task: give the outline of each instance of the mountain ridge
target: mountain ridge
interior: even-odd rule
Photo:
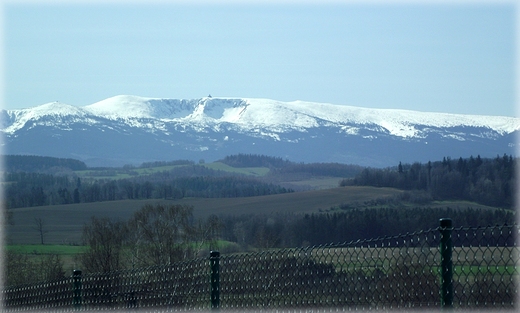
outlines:
[[[516,136],[520,131],[520,118],[512,117],[453,114],[392,109],[378,109],[302,101],[284,102],[270,99],[209,97],[188,100],[180,99],[148,98],[128,95],[120,95],[81,107],[55,102],[26,109],[0,111],[0,131],[4,138],[4,147],[9,153],[55,153],[49,156],[66,157],[83,156],[82,160],[92,157],[93,152],[77,147],[68,147],[76,138],[92,147],[97,147],[96,158],[105,158],[102,153],[106,152],[118,159],[134,162],[132,155],[136,153],[136,147],[125,147],[122,143],[154,149],[160,153],[174,153],[183,158],[198,159],[197,152],[202,157],[220,158],[227,149],[230,153],[255,152],[265,154],[263,150],[278,149],[282,157],[292,156],[292,147],[301,158],[290,158],[305,161],[317,161],[317,156],[309,157],[312,149],[331,150],[327,157],[329,161],[348,163],[364,159],[363,153],[378,153],[380,147],[386,149],[392,154],[393,163],[399,153],[418,154],[413,149],[422,149],[429,144],[445,151],[445,155],[458,151],[469,151],[473,154],[485,154],[478,147],[494,154],[513,153],[517,144]],[[165,156],[139,152],[139,161],[159,160]],[[119,154],[115,151],[108,153],[111,145],[123,150]],[[56,148],[54,152],[49,148],[42,148],[44,141]],[[456,144],[461,146],[451,151]]]
[[[251,115],[247,122],[253,121],[257,125],[268,125],[287,124],[308,127],[318,126],[317,119],[331,123],[377,124],[391,131],[397,125],[405,126],[413,124],[441,127],[454,127],[462,125],[469,125],[479,127],[488,127],[502,134],[520,130],[520,119],[515,117],[459,114],[430,112],[396,109],[377,109],[325,103],[309,102],[300,100],[288,102],[257,98],[203,98],[187,100],[183,99],[148,98],[139,96],[119,95],[82,107],[56,102],[47,103],[32,108],[13,110],[1,110],[9,115],[21,115],[25,112],[30,113],[31,117],[37,117],[36,111],[42,115],[58,115],[62,116],[75,115],[91,115],[108,119],[141,118],[158,119],[164,121],[180,121],[185,120],[194,121],[202,119],[204,115],[219,122],[237,123],[244,116]],[[284,114],[277,117],[265,110],[278,113],[285,109]],[[408,133],[395,131],[396,135]],[[322,112],[335,112],[327,115]],[[254,111],[249,114],[252,106]],[[288,112],[294,113],[288,116]]]

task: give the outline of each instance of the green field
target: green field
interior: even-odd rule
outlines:
[[[520,267],[512,265],[506,266],[480,266],[462,265],[454,266],[453,271],[455,276],[469,276],[474,275],[478,273],[488,273],[492,275],[507,275],[520,274]]]
[[[9,245],[6,247],[7,251],[16,253],[33,254],[37,255],[42,254],[48,254],[69,255],[73,255],[81,253],[85,250],[85,246],[61,245],[34,245],[28,244],[30,245],[23,245],[19,244],[17,245]]]
[[[65,245],[44,245],[28,244],[26,245],[20,244],[14,245],[6,245],[6,251],[14,253],[27,255],[29,261],[38,264],[48,256],[51,255],[58,255],[61,262],[66,273],[70,273],[77,268],[77,255],[84,252],[86,248],[85,246]]]
[[[326,189],[338,187],[340,182],[343,179],[336,177],[314,177],[305,180],[285,182],[279,183],[285,186],[295,186],[292,188],[296,190],[294,187],[301,187],[309,189]]]
[[[37,264],[47,256],[52,255],[58,255],[63,265],[64,270],[68,273],[77,268],[78,261],[77,256],[87,250],[87,246],[69,245],[56,245],[50,244],[46,245],[36,244],[14,244],[6,246],[6,251],[18,254],[23,254],[27,255],[29,260]],[[227,241],[219,240],[216,244],[217,249],[224,249],[227,247],[236,245],[237,244]],[[193,248],[208,250],[208,244],[206,243],[200,247],[197,246]]]
[[[223,171],[235,174],[239,174],[255,176],[265,176],[268,172],[269,174],[269,168],[263,167],[256,167],[238,168],[232,167],[223,163],[219,162],[215,162],[211,163],[205,164],[200,164],[210,169]]]

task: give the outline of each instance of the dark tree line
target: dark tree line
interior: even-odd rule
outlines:
[[[140,165],[139,168],[148,168],[164,166],[184,165],[193,165],[194,163],[193,161],[187,160],[176,160],[172,161],[163,161],[145,162]],[[131,168],[132,166],[127,165],[123,167],[129,168],[130,167]]]
[[[111,181],[114,190],[119,191],[118,195],[124,199],[180,198],[189,197],[222,198],[227,198],[257,196],[291,192],[292,190],[272,184],[266,183],[256,179],[242,176],[231,176],[215,177],[209,176],[179,177],[167,179],[158,179],[157,175],[162,176],[160,173],[146,178],[139,178],[132,180],[125,180]]]
[[[60,176],[49,174],[20,172],[13,173],[4,173],[5,188],[4,186],[6,205],[10,208],[39,206],[53,204],[63,204],[79,202],[78,186],[79,180],[66,176]]]
[[[407,190],[420,190],[427,191],[434,200],[445,200],[452,199],[472,201],[491,206],[507,208],[512,208],[514,204],[516,191],[516,169],[518,160],[510,156],[504,155],[491,159],[472,156],[466,159],[460,158],[456,160],[445,158],[441,161],[425,163],[400,164],[396,167],[382,169],[366,168],[353,179],[346,179],[341,182],[341,186],[354,185],[359,185],[385,187],[392,187]]]
[[[476,227],[480,226],[512,224],[516,221],[513,212],[501,209],[487,210],[468,208],[464,209],[440,208],[416,208],[410,209],[402,208],[352,209],[341,208],[337,211],[332,213],[298,214],[285,214],[226,216],[220,217],[222,225],[222,239],[236,242],[241,249],[249,247],[263,248],[286,247],[293,247],[347,242],[402,234],[438,228],[440,218],[449,217],[453,219],[455,227]]]
[[[5,172],[45,172],[52,168],[66,168],[72,170],[84,170],[88,168],[85,163],[78,160],[67,158],[59,158],[28,155],[5,155],[3,156]]]

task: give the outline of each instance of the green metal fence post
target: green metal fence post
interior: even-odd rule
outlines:
[[[453,305],[453,272],[452,249],[452,220],[448,218],[441,218],[440,221],[440,231],[441,235],[440,242],[441,264],[441,307],[444,309],[451,309]]]
[[[81,294],[82,284],[81,279],[82,281],[82,271],[80,270],[73,270],[73,282],[74,296],[73,300],[74,308],[76,309],[80,309],[82,304],[82,299]]]
[[[217,251],[211,251],[210,254],[211,279],[211,306],[212,310],[219,310],[220,304],[220,276],[219,269],[220,253]]]

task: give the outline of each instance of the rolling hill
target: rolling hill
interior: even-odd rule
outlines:
[[[347,187],[265,196],[237,198],[188,198],[177,200],[130,200],[60,205],[12,209],[14,225],[9,225],[6,230],[8,244],[34,244],[39,242],[39,234],[34,228],[34,218],[42,218],[47,229],[46,242],[50,244],[79,244],[83,225],[89,222],[92,216],[103,217],[108,217],[113,219],[126,220],[146,203],[153,203],[182,204],[194,206],[194,217],[199,218],[206,218],[211,215],[221,215],[266,214],[279,212],[290,213],[316,213],[341,204],[356,202],[361,202],[372,199],[391,196],[403,192],[396,189],[367,187]]]

